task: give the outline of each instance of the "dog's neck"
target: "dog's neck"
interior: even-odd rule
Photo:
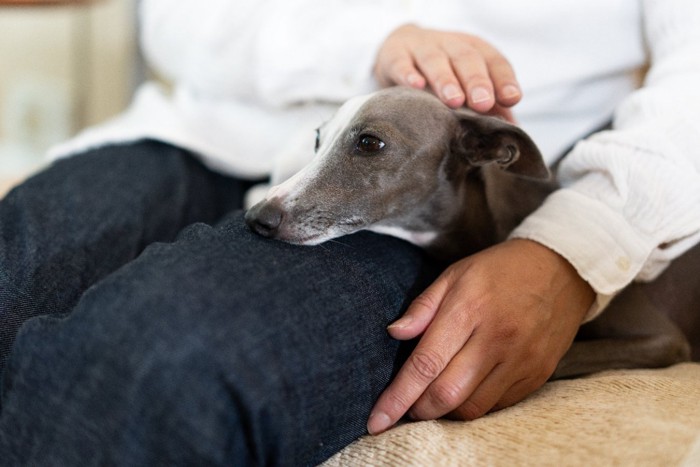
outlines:
[[[452,188],[458,191],[459,197],[464,203],[450,215],[445,216],[445,222],[439,230],[433,242],[425,248],[435,257],[451,261],[467,256],[504,240],[523,219],[541,205],[546,196],[556,188],[555,182],[534,180],[520,177],[505,172],[496,166],[492,165],[469,171],[460,171],[449,178]]]

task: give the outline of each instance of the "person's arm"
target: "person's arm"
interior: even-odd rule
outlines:
[[[645,31],[651,55],[651,65],[643,87],[629,96],[617,110],[612,131],[600,133],[578,144],[561,165],[559,176],[565,187],[555,193],[513,233],[513,237],[532,239],[548,246],[568,259],[598,294],[597,306],[590,310],[587,319],[595,317],[613,296],[633,280],[651,280],[663,271],[669,262],[700,241],[700,67],[700,3],[693,0],[646,0],[643,5]]]

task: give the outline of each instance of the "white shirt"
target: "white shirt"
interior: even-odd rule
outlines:
[[[141,86],[130,109],[117,119],[87,131],[52,151],[55,157],[73,154],[95,146],[153,137],[194,151],[213,170],[243,177],[266,177],[286,151],[297,150],[298,133],[308,133],[308,152],[313,148],[315,128],[349,97],[377,89],[371,73],[377,50],[389,32],[407,22],[442,30],[455,30],[476,34],[497,47],[512,63],[525,97],[514,109],[515,118],[534,139],[550,164],[567,148],[614,116],[614,130],[597,134],[579,143],[563,162],[559,175],[563,185],[511,235],[541,242],[567,258],[598,293],[598,302],[588,317],[594,317],[614,295],[633,280],[652,280],[673,260],[700,240],[700,3],[695,0],[592,0],[588,1],[448,0],[330,0],[321,2],[309,0],[146,0],[142,6],[142,48],[153,67],[175,84],[170,94],[151,82]],[[651,64],[643,87],[639,88],[640,69]]]

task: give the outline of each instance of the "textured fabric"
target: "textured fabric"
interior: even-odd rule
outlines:
[[[238,214],[214,228],[201,223],[186,229],[175,243],[152,245],[137,259],[89,289],[67,318],[35,317],[21,329],[5,374],[0,429],[0,450],[11,465],[304,465],[317,464],[363,434],[371,406],[391,377],[400,344],[387,335],[385,327],[400,315],[413,291],[423,258],[417,249],[399,240],[365,232],[322,247],[297,247],[264,239],[249,232]]]
[[[171,241],[182,228],[194,222],[213,222],[241,203],[243,194],[251,184],[212,173],[188,153],[159,142],[143,142],[107,148],[57,163],[13,190],[0,203],[0,374],[16,331],[25,320],[40,314],[59,314],[69,312],[84,291],[102,278],[134,258],[149,244],[156,241]]]
[[[365,436],[329,460],[324,467],[365,465],[380,466],[543,466],[635,465],[663,467],[673,465],[688,467],[700,465],[700,364],[688,363],[661,370],[630,370],[607,372],[580,379],[551,382],[520,404],[471,422],[433,421],[404,424],[377,437]]]
[[[13,191],[0,205],[0,317],[4,350],[23,321],[2,376],[0,423],[0,465],[311,465],[322,461],[363,434],[371,407],[410,347],[390,338],[385,329],[440,272],[418,248],[398,239],[365,232],[315,247],[294,246],[255,235],[244,225],[242,212],[228,210],[239,205],[247,184],[209,171],[187,153],[161,143],[146,142],[110,148],[58,163]]]

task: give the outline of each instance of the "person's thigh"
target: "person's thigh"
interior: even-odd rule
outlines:
[[[195,225],[185,230],[175,243],[151,245],[135,260],[89,290],[66,319],[43,317],[28,322],[20,333],[5,377],[0,435],[1,446],[20,464],[42,465],[46,462],[123,465],[301,465],[318,463],[363,434],[370,408],[395,369],[400,346],[387,335],[386,327],[438,272],[419,249],[397,239],[364,232],[315,247],[300,247],[264,239],[248,232],[239,213],[217,226]]]
[[[184,226],[196,221],[213,222],[228,210],[240,204],[243,182],[217,175],[207,170],[188,153],[168,145],[152,141],[104,147],[79,156],[59,161],[10,192],[0,203],[0,373],[17,330],[24,321],[35,315],[68,312],[88,287],[138,255],[145,246],[154,241],[173,239]]]

